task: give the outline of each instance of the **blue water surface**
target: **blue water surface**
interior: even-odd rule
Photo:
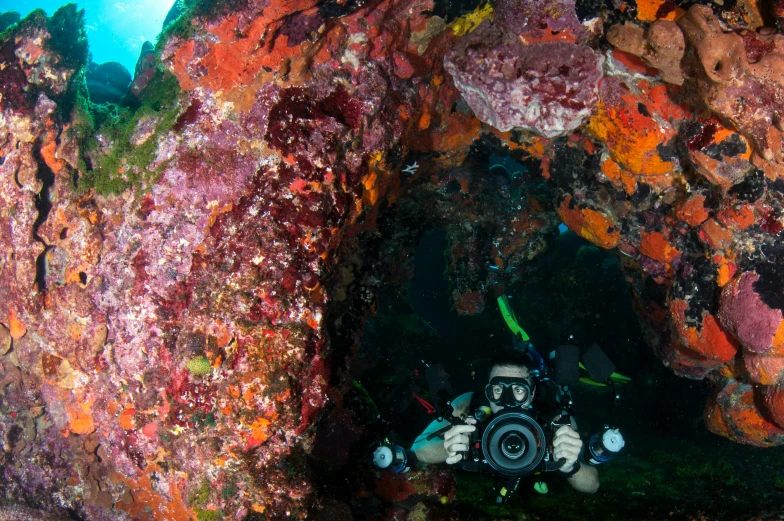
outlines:
[[[80,9],[85,9],[85,20],[89,46],[93,61],[99,63],[114,61],[121,63],[133,74],[142,44],[147,40],[155,43],[155,39],[160,32],[164,19],[175,0],[136,0],[132,2],[124,2],[120,0],[85,0],[75,2]],[[0,12],[16,10],[24,17],[36,8],[42,8],[51,16],[58,7],[70,2],[62,0],[1,0],[0,5]]]

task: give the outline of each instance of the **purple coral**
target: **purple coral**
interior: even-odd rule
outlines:
[[[505,132],[518,126],[550,138],[567,134],[579,127],[590,114],[598,101],[598,83],[602,76],[603,59],[586,46],[563,41],[544,42],[525,45],[516,36],[501,32],[500,27],[485,23],[445,56],[445,68],[452,76],[456,86],[479,119]]]
[[[571,0],[551,0],[544,4],[538,0],[498,0],[495,11],[496,15],[495,23],[506,32],[518,35],[529,35],[538,39],[544,37],[548,28],[552,36],[568,32],[576,40],[580,40],[586,35],[586,29],[581,25],[575,10],[575,2]]]
[[[760,280],[760,276],[755,272],[751,271],[741,275],[738,280],[724,289],[721,299],[721,306],[719,316],[723,326],[736,336],[747,350],[756,353],[763,353],[770,349],[779,325],[783,319],[781,310],[769,307],[755,290],[755,284]]]

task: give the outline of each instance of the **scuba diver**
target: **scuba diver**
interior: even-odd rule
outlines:
[[[484,392],[470,392],[460,395],[451,402],[452,415],[455,421],[448,421],[443,418],[433,421],[417,439],[411,449],[419,462],[457,464],[466,460],[472,442],[472,436],[479,426],[479,419],[471,416],[472,411],[489,409],[488,414],[496,416],[503,412],[532,410],[536,392],[535,369],[538,365],[529,354],[518,350],[505,350],[497,354],[493,359]],[[597,492],[599,485],[598,470],[583,459],[583,442],[578,433],[575,419],[569,415],[554,431],[552,438],[552,458],[560,463],[558,470],[575,490],[588,493]],[[443,438],[432,435],[443,430]]]
[[[446,372],[441,364],[426,361],[424,372],[433,405],[414,395],[436,417],[408,449],[387,439],[375,447],[371,461],[377,468],[395,473],[407,472],[418,464],[448,463],[467,471],[485,473],[497,479],[507,478],[505,486],[494,487],[495,503],[505,503],[513,497],[523,478],[530,475],[561,474],[576,491],[594,494],[599,486],[598,465],[611,461],[623,449],[625,442],[620,430],[607,425],[584,443],[577,431],[571,389],[577,383],[609,388],[614,408],[620,402],[619,386],[630,382],[629,378],[615,372],[615,366],[596,344],[582,350],[567,339],[568,344],[557,346],[546,361],[534,347],[527,334],[520,326],[506,296],[497,299],[505,321],[515,337],[514,348],[500,351],[491,361],[486,382],[478,391],[465,393],[455,398]],[[540,476],[532,488],[543,495],[549,491],[546,482]]]

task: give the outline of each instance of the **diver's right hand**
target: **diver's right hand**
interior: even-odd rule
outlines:
[[[444,433],[444,445],[447,455],[446,464],[456,464],[463,459],[463,452],[468,451],[470,441],[470,437],[468,433],[474,432],[477,428],[473,424],[476,421],[471,418],[467,420],[471,424],[454,426]]]

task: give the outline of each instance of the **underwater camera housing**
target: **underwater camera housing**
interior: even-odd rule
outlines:
[[[563,425],[570,425],[570,418],[568,414],[560,415],[548,422],[543,421],[527,410],[519,408],[508,408],[491,417],[485,426],[478,417],[477,429],[473,432],[469,450],[461,465],[464,470],[473,471],[491,471],[506,477],[521,477],[535,472],[558,470],[563,464],[564,460],[552,461],[552,439],[556,430]],[[485,415],[479,411],[474,417]]]

